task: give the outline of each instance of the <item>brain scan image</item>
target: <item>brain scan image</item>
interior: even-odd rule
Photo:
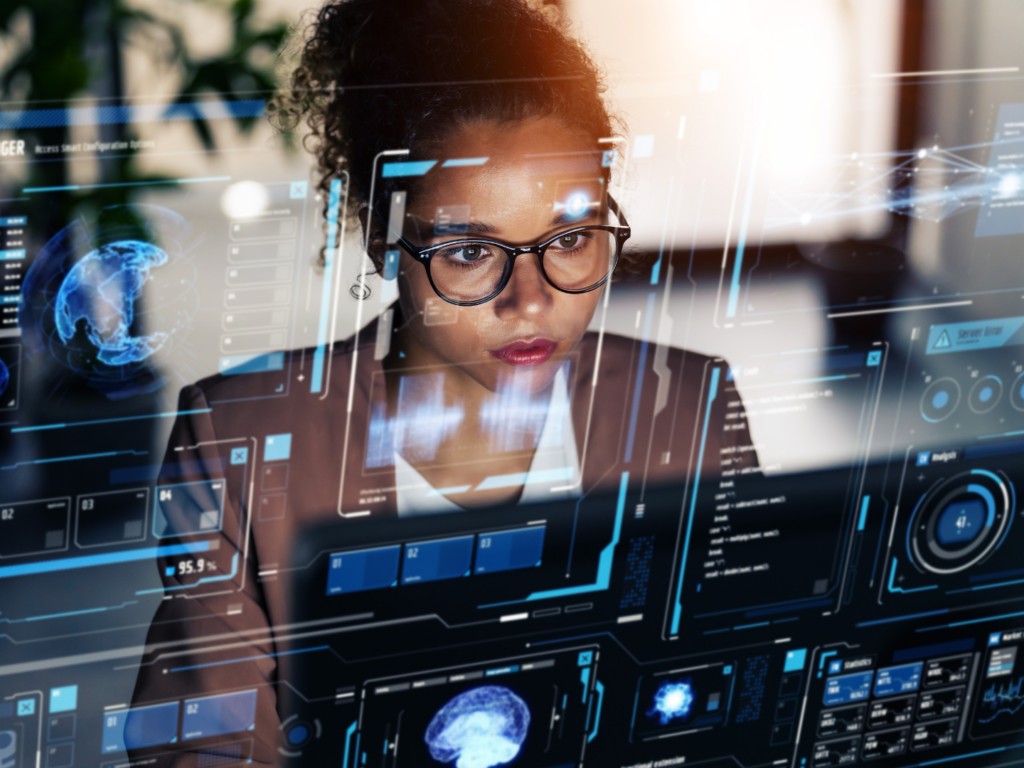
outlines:
[[[510,763],[519,755],[530,723],[530,712],[526,703],[509,689],[501,686],[482,686],[465,692],[452,699],[439,710],[431,720],[424,737],[432,757],[438,762],[452,764],[457,768],[489,768]]]
[[[165,251],[152,244],[135,240],[123,240],[104,245],[88,254],[71,269],[58,290],[54,312],[57,329],[62,340],[69,342],[75,335],[77,325],[81,322],[89,339],[98,350],[98,358],[104,363],[114,366],[138,362],[150,356],[163,345],[167,338],[167,333],[157,332],[142,336],[132,336],[135,303],[142,295],[143,286],[151,277],[151,269],[166,264],[169,258]]]

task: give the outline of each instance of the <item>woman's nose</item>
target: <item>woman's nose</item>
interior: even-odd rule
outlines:
[[[517,257],[509,282],[504,289],[495,299],[495,311],[500,319],[535,319],[549,310],[552,305],[554,288],[548,283],[542,272],[538,255],[530,253]]]

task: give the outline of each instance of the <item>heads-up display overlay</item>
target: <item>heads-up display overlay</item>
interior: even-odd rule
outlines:
[[[1024,451],[1023,82],[1018,65],[1019,18],[1005,4],[928,2],[728,4],[648,0],[627,12],[607,4],[510,0],[333,0],[306,13],[268,1],[194,7],[186,25],[155,9],[98,2],[64,17],[25,1],[4,15],[0,97],[0,768],[199,768],[240,764],[401,768],[757,766],[1010,766],[1024,763],[1021,474]]]

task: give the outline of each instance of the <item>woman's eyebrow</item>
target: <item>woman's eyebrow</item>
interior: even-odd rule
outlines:
[[[479,221],[471,221],[458,227],[464,234],[481,235],[495,235],[500,233],[501,229],[493,225]]]

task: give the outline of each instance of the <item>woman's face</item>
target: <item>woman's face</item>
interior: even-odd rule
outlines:
[[[518,256],[509,282],[498,296],[483,305],[460,307],[443,301],[431,286],[425,269],[403,250],[399,270],[399,298],[416,349],[416,363],[453,365],[493,392],[512,384],[517,390],[535,392],[549,386],[558,368],[586,331],[604,289],[569,295],[556,289],[544,279],[536,253]],[[597,214],[567,223],[554,204],[572,188],[550,173],[539,176],[536,164],[524,159],[524,155],[551,155],[592,151],[596,148],[557,120],[540,118],[504,125],[494,122],[477,122],[460,130],[437,151],[440,158],[489,158],[485,164],[440,171],[418,188],[407,210],[413,220],[427,223],[418,236],[405,235],[420,247],[469,236],[477,236],[515,245],[532,245],[574,225],[599,222]],[[468,206],[468,230],[466,235],[435,235],[432,229],[439,208]]]

